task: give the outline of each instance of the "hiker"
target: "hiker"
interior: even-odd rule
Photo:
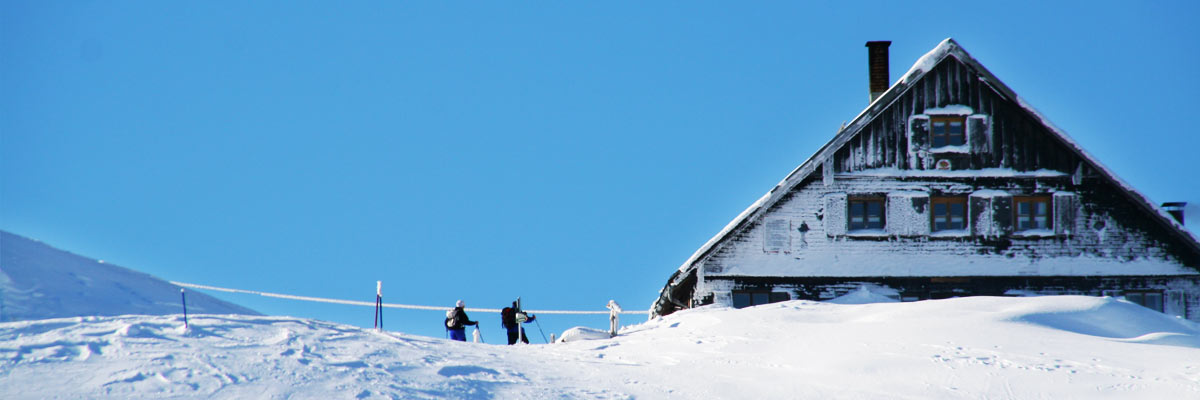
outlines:
[[[533,322],[537,316],[527,314],[519,309],[518,303],[514,301],[511,307],[506,307],[501,310],[502,324],[507,331],[508,341],[508,345],[513,345],[519,340],[524,343],[529,344],[528,337],[519,323]]]
[[[466,342],[465,330],[465,326],[470,325],[477,325],[478,321],[470,321],[465,311],[465,305],[464,301],[458,300],[454,309],[447,312],[447,316],[445,324],[448,332],[451,339]]]

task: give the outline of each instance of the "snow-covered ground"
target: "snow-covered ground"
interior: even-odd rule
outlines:
[[[61,317],[136,314],[162,315],[182,312],[180,288],[154,276],[60,250],[45,244],[0,230],[0,321],[18,321]],[[255,311],[211,297],[202,293],[189,291],[187,297],[189,312],[202,313],[260,315]]]
[[[483,337],[489,344],[463,343],[296,318],[222,315],[192,316],[190,330],[183,330],[181,316],[86,317],[0,323],[0,397],[7,399],[77,398],[659,398],[1023,398],[1088,398],[1200,399],[1200,326],[1112,298],[1072,297],[1001,298],[975,297],[906,303],[838,304],[794,301],[741,309],[703,307],[623,328],[618,338],[541,345],[495,346],[503,337]]]

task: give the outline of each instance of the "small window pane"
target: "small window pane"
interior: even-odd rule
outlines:
[[[783,292],[770,292],[770,302],[772,303],[790,300],[790,294]]]
[[[944,122],[937,122],[933,124],[933,133],[936,135],[942,135],[946,133],[946,126]]]
[[[732,296],[733,298],[733,304],[734,308],[742,308],[747,307],[751,305],[751,297],[749,293],[741,292],[734,292]]]
[[[1161,312],[1163,311],[1163,301],[1161,293],[1145,293],[1144,295],[1145,301],[1143,305],[1148,308]]]
[[[949,124],[950,128],[949,130],[951,134],[957,134],[961,135],[963,132],[963,122],[959,121],[951,121]]]
[[[934,136],[933,139],[932,147],[942,147],[947,145],[947,144],[945,136],[939,136],[941,135],[937,136]]]

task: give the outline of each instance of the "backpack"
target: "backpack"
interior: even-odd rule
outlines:
[[[449,310],[446,314],[445,326],[449,329],[453,329],[455,326],[455,320],[454,316],[455,316],[454,310]]]
[[[504,307],[501,312],[503,326],[506,328],[517,325],[516,324],[515,312],[513,308],[509,307]]]

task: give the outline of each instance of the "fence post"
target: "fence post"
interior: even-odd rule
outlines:
[[[606,307],[610,310],[610,336],[614,338],[617,334],[619,326],[619,314],[622,310],[618,303],[610,299]]]
[[[377,293],[375,309],[375,319],[374,321],[376,330],[383,330],[383,317],[382,302],[381,285],[381,281],[377,281]]]
[[[180,290],[181,294],[181,298],[183,309],[183,314],[185,325],[185,330],[188,329],[187,311],[186,304],[186,299],[185,290],[186,289],[182,288]]]

